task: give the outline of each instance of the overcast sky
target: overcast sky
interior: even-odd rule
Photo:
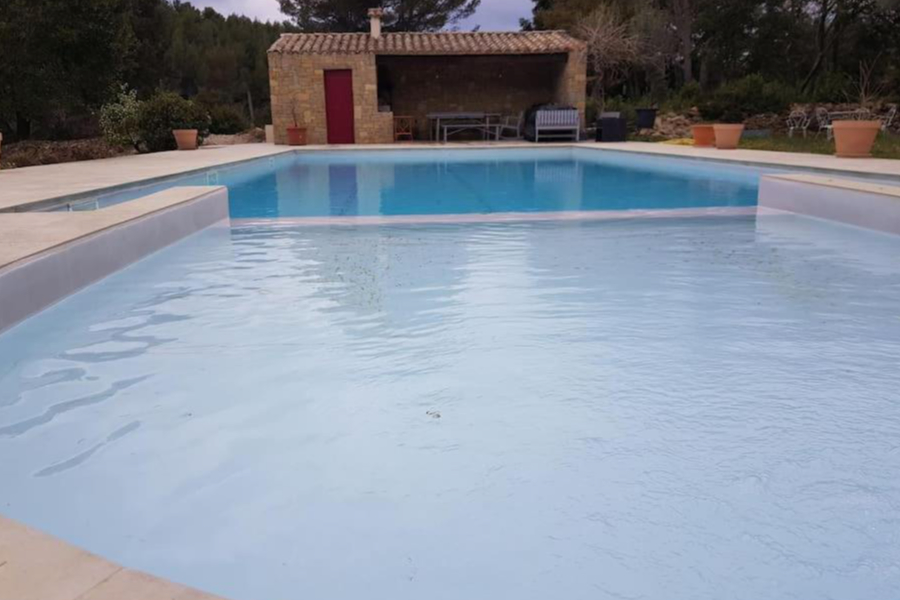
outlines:
[[[481,0],[480,6],[473,17],[460,25],[461,29],[469,29],[479,24],[482,30],[488,31],[495,30],[517,30],[519,18],[530,16],[532,4],[531,0]],[[278,0],[189,0],[193,4],[201,7],[210,6],[225,14],[236,13],[258,18],[264,20],[282,20],[286,17],[280,13],[278,6]]]

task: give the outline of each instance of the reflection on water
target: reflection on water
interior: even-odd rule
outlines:
[[[898,239],[800,220],[715,219],[357,227],[256,226],[197,235],[79,293],[0,337],[0,511],[120,562],[239,600],[267,598],[555,598],[588,599],[685,597],[705,600],[779,598],[889,599],[900,586],[897,389],[900,358],[900,272]],[[327,206],[365,208],[369,176],[362,167],[315,169],[297,165],[315,178],[342,180]],[[538,185],[566,186],[584,166],[529,167]]]
[[[346,155],[302,157],[277,169],[231,185],[231,214],[236,218],[321,216],[391,215],[646,209],[722,206],[750,206],[756,203],[756,172],[705,168],[669,169],[632,159],[600,160],[592,154],[581,157],[550,155],[536,159],[518,154],[501,159],[455,160],[452,153],[442,160],[372,160],[358,157],[351,163]]]
[[[416,215],[590,210],[664,209],[721,206],[755,206],[759,169],[697,161],[582,149],[535,148],[491,150],[314,151],[283,155],[108,194],[86,201],[86,206],[101,207],[137,198],[174,186],[225,185],[229,188],[231,217],[237,218],[269,218],[274,217]]]

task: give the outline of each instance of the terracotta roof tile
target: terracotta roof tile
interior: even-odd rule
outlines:
[[[268,50],[272,53],[311,54],[351,54],[426,55],[478,55],[501,54],[541,54],[569,52],[584,47],[582,42],[561,31],[536,31],[532,32],[490,32],[386,33],[376,39],[365,33],[327,33],[283,34]]]

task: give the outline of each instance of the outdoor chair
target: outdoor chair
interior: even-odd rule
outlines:
[[[519,116],[506,116],[499,125],[500,129],[500,137],[503,139],[513,139],[517,140],[522,139],[523,126],[524,122],[524,113],[519,113]]]
[[[881,122],[881,131],[883,134],[887,134],[895,118],[898,111],[897,105],[893,105],[887,113],[879,119]]]
[[[818,107],[815,111],[815,117],[817,126],[817,130],[816,134],[817,136],[824,131],[826,134],[827,139],[831,140],[833,133],[833,127],[831,117],[827,109],[823,107]]]
[[[804,110],[796,110],[791,112],[786,121],[788,129],[788,136],[792,138],[795,131],[801,131],[804,138],[807,136],[808,128],[811,122],[811,118]]]
[[[536,112],[535,119],[535,142],[539,142],[541,138],[570,138],[574,141],[578,141],[580,134],[580,117],[577,109],[541,109]]]
[[[409,116],[394,116],[394,140],[399,142],[402,138],[410,141],[414,140],[413,133],[416,121],[415,117]]]

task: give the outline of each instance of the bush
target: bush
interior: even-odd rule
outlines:
[[[228,105],[214,105],[209,108],[210,121],[210,132],[214,134],[223,134],[227,135],[240,133],[250,128],[250,125],[248,120],[238,108]]]
[[[821,77],[815,84],[815,87],[810,97],[813,102],[818,103],[837,103],[846,102],[848,98],[848,92],[853,89],[852,81],[846,74],[831,72]]]
[[[141,151],[152,152],[174,150],[176,145],[172,131],[176,129],[198,129],[200,142],[209,134],[210,118],[206,110],[199,105],[172,92],[160,92],[140,105],[138,124]]]
[[[663,103],[663,109],[674,112],[683,112],[699,105],[702,93],[700,86],[697,82],[690,82],[685,84],[669,99]]]
[[[706,102],[701,103],[700,108],[701,115],[707,120],[738,123],[744,121],[747,117],[767,113],[783,113],[789,108],[794,91],[787,86],[776,82],[767,82],[761,75],[752,75],[745,78],[726,83],[718,88]]]
[[[102,106],[99,119],[102,135],[107,143],[116,147],[129,147],[138,148],[140,140],[139,122],[141,103],[138,99],[136,90],[129,90],[127,86],[123,84],[115,100]]]

